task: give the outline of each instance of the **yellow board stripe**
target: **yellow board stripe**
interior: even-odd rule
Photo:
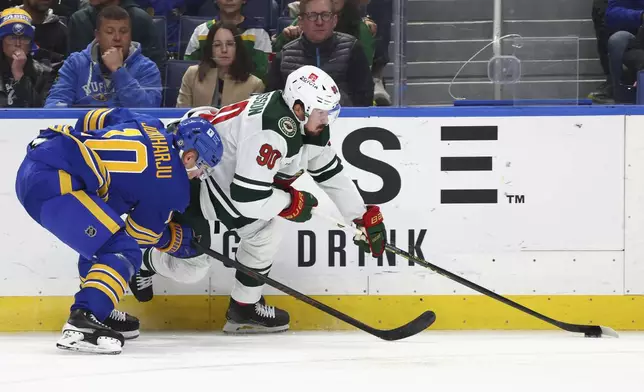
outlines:
[[[118,281],[110,275],[100,271],[93,271],[88,274],[86,278],[86,282],[89,281],[99,281],[109,286],[114,292],[119,300],[124,296],[125,292],[124,290]]]
[[[332,306],[378,328],[395,328],[408,322],[422,312],[431,309],[437,313],[437,321],[426,333],[431,335],[440,330],[557,330],[563,339],[574,338],[581,335],[568,334],[551,325],[484,296],[478,295],[313,295],[314,299]],[[620,331],[644,331],[644,296],[606,295],[550,295],[528,296],[509,296],[509,298],[550,317],[567,322],[605,325]],[[150,302],[140,303],[132,296],[123,296],[118,309],[135,314],[146,322],[141,326],[148,330],[220,330],[227,320],[222,317],[229,305],[229,297],[211,294],[197,295],[164,295],[160,293]],[[58,331],[69,315],[70,296],[0,296],[0,332]],[[355,328],[288,296],[282,295],[266,295],[266,302],[290,312],[292,330],[319,330],[323,331],[350,330]]]
[[[107,265],[103,264],[95,264],[91,267],[90,272],[95,271],[103,271],[103,272],[111,275],[120,285],[123,291],[125,291],[127,286],[126,280],[122,277],[123,276],[111,267]]]
[[[108,296],[113,303],[115,307],[118,305],[119,300],[120,299],[116,298],[115,293],[105,286],[104,283],[96,281],[87,281],[83,284],[83,288],[93,288],[97,289],[101,291]]]
[[[113,234],[117,232],[120,228],[120,225],[116,222],[104,211],[89,197],[85,191],[80,190],[71,192],[71,194],[83,204],[100,222],[102,224]]]
[[[72,192],[72,188],[71,175],[63,170],[58,171],[59,175],[60,189],[60,194],[63,195],[67,194]]]
[[[79,278],[81,282],[81,284],[85,282],[86,280],[87,279],[81,276],[79,276]]]

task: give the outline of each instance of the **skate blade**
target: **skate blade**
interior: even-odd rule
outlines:
[[[101,336],[96,339],[96,344],[94,344],[85,340],[86,335],[82,331],[69,330],[65,330],[62,337],[58,341],[56,345],[57,348],[65,350],[87,353],[110,355],[116,355],[121,353],[122,349],[120,341],[117,339]]]
[[[138,330],[134,330],[136,331],[115,331],[118,332],[123,336],[125,340],[130,340],[138,338],[140,335],[140,331]]]
[[[289,329],[289,324],[285,325],[273,327],[267,327],[259,325],[253,324],[241,324],[229,321],[223,326],[223,332],[229,334],[235,334],[239,335],[248,334],[263,334],[284,332]]]

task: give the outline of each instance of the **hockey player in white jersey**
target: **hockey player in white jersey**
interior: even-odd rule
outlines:
[[[215,126],[224,144],[224,154],[220,162],[200,183],[194,184],[189,208],[184,215],[176,215],[182,224],[189,223],[205,245],[210,245],[208,220],[219,220],[242,238],[235,256],[239,262],[264,274],[269,273],[280,243],[280,234],[276,228],[276,219],[282,218],[296,222],[307,222],[318,202],[312,194],[295,189],[290,184],[306,170],[336,205],[346,220],[355,221],[365,234],[353,240],[376,258],[384,251],[385,233],[382,214],[377,206],[366,206],[354,183],[343,172],[343,164],[329,144],[330,126],[339,114],[340,91],[332,78],[322,70],[312,66],[304,66],[289,75],[284,91],[277,91],[254,96],[247,100],[219,109],[204,107],[190,110],[184,117],[200,116],[206,118]],[[275,332],[289,329],[289,316],[287,312],[266,304],[262,295],[263,285],[258,281],[238,271],[226,317],[225,332],[240,333]],[[144,254],[144,264],[140,273],[130,281],[131,290],[140,301],[152,299],[151,276],[155,273],[180,282],[188,283],[200,280],[209,272],[210,260],[206,255],[182,259],[151,249]]]

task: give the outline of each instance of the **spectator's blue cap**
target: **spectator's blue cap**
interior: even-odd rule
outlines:
[[[36,51],[38,47],[33,40],[35,33],[35,29],[32,23],[32,19],[28,13],[22,9],[18,8],[8,8],[0,13],[0,39],[1,39],[8,35],[23,36],[29,37],[32,41],[31,51]]]

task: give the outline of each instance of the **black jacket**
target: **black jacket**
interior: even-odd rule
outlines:
[[[132,29],[132,40],[141,44],[143,55],[149,58],[153,61],[160,67],[165,63],[165,48],[161,48],[161,40],[157,33],[150,15],[139,7],[133,0],[121,0],[119,6],[125,9],[130,16]],[[83,50],[94,40],[96,21],[100,8],[90,6],[81,9],[73,14],[68,22],[68,53],[79,52]]]
[[[0,107],[32,108],[43,107],[45,99],[49,92],[52,82],[52,72],[51,68],[36,61],[29,57],[25,66],[23,77],[18,82],[13,84],[13,94],[7,86],[10,81],[5,79],[5,75],[11,75],[10,64],[5,60],[2,54],[2,59],[0,59]]]
[[[54,12],[50,9],[42,24],[34,24],[35,30],[35,36],[34,40],[39,48],[34,54],[34,59],[47,65],[52,65],[57,68],[56,65],[60,65],[66,56],[67,52],[67,27]]]
[[[342,95],[341,106],[371,106],[373,102],[374,83],[366,56],[358,40],[354,37],[347,34],[335,32],[329,39],[318,44],[309,41],[304,35],[284,46],[273,61],[268,76],[267,91],[282,90],[290,73],[301,66],[312,65],[320,68],[332,77],[340,89]]]

